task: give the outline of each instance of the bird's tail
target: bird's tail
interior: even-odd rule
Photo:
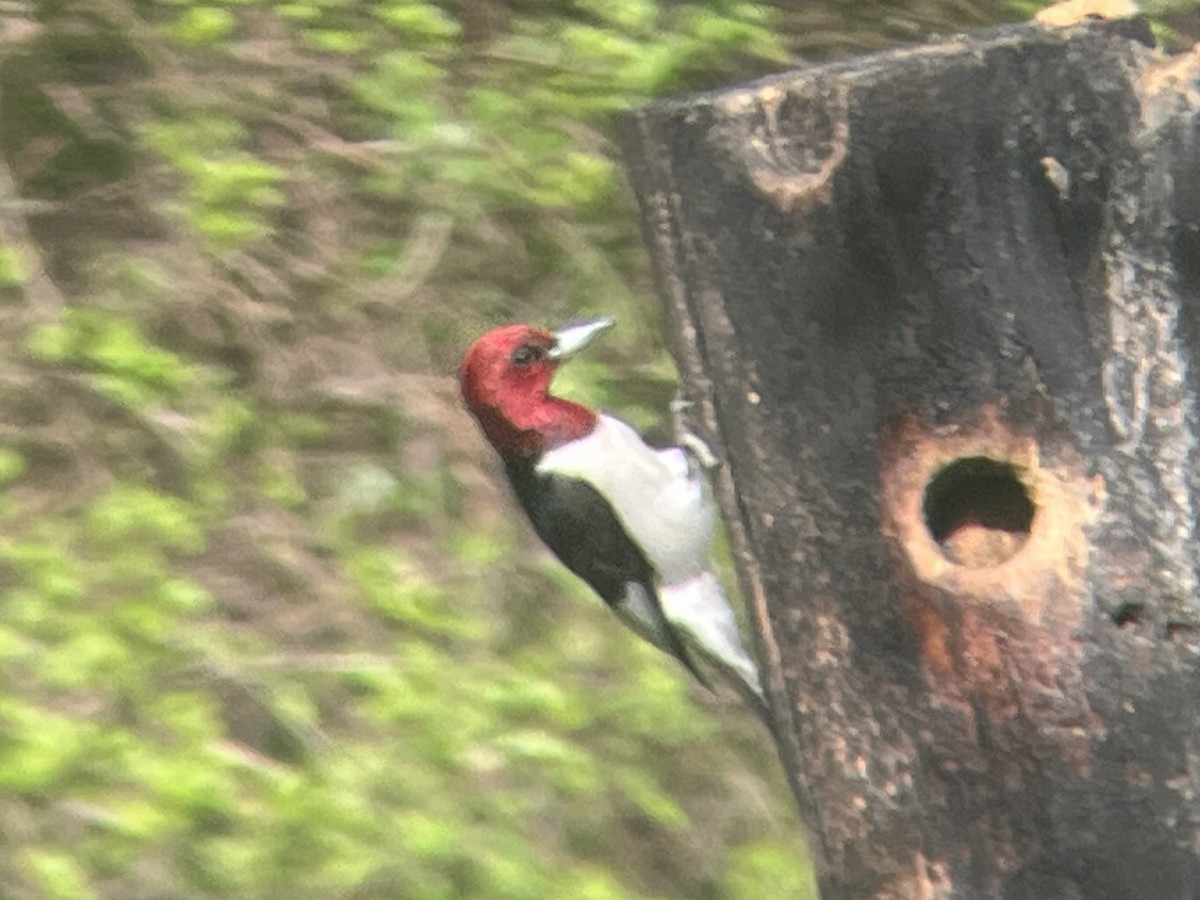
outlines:
[[[716,668],[743,694],[761,710],[765,710],[765,701],[758,666],[743,645],[733,612],[716,577],[710,572],[704,572],[684,582],[660,587],[660,598],[665,616],[685,637],[689,646]]]
[[[650,643],[674,657],[703,685],[711,691],[712,685],[692,659],[689,647],[678,626],[669,621],[662,607],[657,592],[645,585],[630,581],[626,586],[625,597],[614,609],[625,624]]]

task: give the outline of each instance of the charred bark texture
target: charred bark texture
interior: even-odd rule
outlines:
[[[679,357],[697,420],[725,462],[716,478],[744,586],[753,608],[781,752],[813,840],[824,898],[1182,898],[1200,895],[1200,553],[1197,542],[1200,364],[1200,53],[1170,59],[1153,52],[1144,22],[1124,20],[1056,30],[1030,25],[783,75],[742,87],[648,107],[625,120],[625,146],[661,283],[680,337]]]

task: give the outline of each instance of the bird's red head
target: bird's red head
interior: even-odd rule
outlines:
[[[536,457],[546,450],[589,433],[595,426],[595,414],[583,406],[549,395],[550,383],[559,366],[613,324],[612,319],[600,319],[568,326],[556,333],[526,325],[508,325],[488,331],[468,349],[459,370],[460,388],[466,405],[495,449],[506,459]]]

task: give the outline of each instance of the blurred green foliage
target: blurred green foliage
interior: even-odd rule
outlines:
[[[813,897],[812,876],[787,788],[765,733],[748,713],[703,695],[662,655],[634,640],[532,540],[455,401],[451,372],[465,343],[488,325],[517,318],[547,322],[602,309],[622,320],[614,339],[565,373],[561,388],[649,428],[659,424],[675,376],[663,348],[636,217],[610,140],[611,114],[668,92],[703,88],[785,67],[792,57],[868,46],[1001,14],[950,1],[911,3],[922,15],[901,21],[894,3],[760,5],[730,0],[500,0],[266,3],[228,0],[78,4],[33,0],[4,8],[14,38],[0,64],[0,339],[10,348],[0,365],[0,897],[26,898],[458,898]]]
[[[0,289],[20,287],[27,277],[20,253],[15,248],[0,245]]]
[[[171,161],[186,180],[187,185],[181,196],[181,212],[192,227],[215,248],[236,247],[267,236],[270,232],[269,213],[283,205],[285,197],[278,185],[284,178],[284,171],[239,147],[246,140],[241,125],[230,119],[214,115],[186,121],[154,123],[147,128],[148,144]]]

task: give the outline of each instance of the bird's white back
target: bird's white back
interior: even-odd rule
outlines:
[[[595,429],[589,435],[548,451],[537,464],[537,471],[586,480],[606,499],[632,538],[639,544],[665,584],[681,583],[707,570],[715,525],[715,511],[703,476],[693,472],[685,453],[678,448],[657,450],[646,445],[634,429],[611,416],[599,415]]]

